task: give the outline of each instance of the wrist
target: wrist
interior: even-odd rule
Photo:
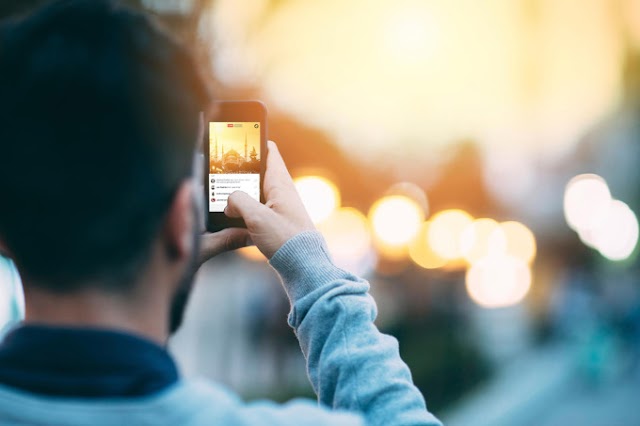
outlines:
[[[350,275],[333,264],[324,239],[320,232],[314,230],[301,232],[290,239],[276,251],[269,261],[270,265],[277,271],[281,278],[286,292],[292,303],[313,291],[335,280],[344,278]]]

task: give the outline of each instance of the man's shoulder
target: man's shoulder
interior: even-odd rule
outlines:
[[[321,424],[344,425],[361,425],[361,418],[352,414],[333,412],[320,406],[314,401],[301,399],[282,404],[267,400],[246,403],[237,395],[219,383],[202,379],[187,380],[183,379],[167,389],[145,397],[125,398],[54,398],[35,395],[0,385],[0,424],[5,425],[42,424],[50,424],[111,426],[115,424],[125,424],[133,426],[146,424],[169,425],[179,424],[187,426],[223,424],[266,425]]]
[[[91,424],[96,426],[122,424],[135,426],[139,424],[166,424],[201,425],[206,421],[219,419],[224,412],[238,406],[240,400],[231,393],[215,383],[201,380],[191,381],[181,380],[163,390],[150,395],[135,397],[82,398],[74,397],[53,397],[31,393],[0,384],[0,425],[44,424],[63,424],[70,425]]]

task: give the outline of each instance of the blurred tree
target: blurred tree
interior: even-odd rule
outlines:
[[[475,217],[497,217],[496,204],[484,185],[483,166],[477,144],[472,140],[461,140],[449,152],[450,158],[445,164],[440,175],[434,185],[429,189],[428,194],[432,212],[452,208],[460,208],[466,210]]]
[[[465,334],[463,327],[464,322],[453,313],[432,312],[421,319],[407,318],[395,323],[392,327],[383,331],[396,337],[399,341],[401,356],[410,368],[414,382],[423,394],[431,411],[438,413],[455,403],[460,397],[481,384],[490,374],[489,364],[477,347]]]

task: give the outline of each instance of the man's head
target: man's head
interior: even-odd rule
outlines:
[[[147,265],[155,247],[163,246],[167,262],[176,262],[185,272],[194,254],[196,221],[192,216],[183,224],[184,211],[193,212],[191,176],[196,145],[200,133],[199,112],[206,109],[208,101],[207,91],[189,54],[143,15],[103,0],[68,0],[54,2],[25,19],[6,23],[0,30],[0,240],[14,259],[26,283],[51,293],[66,294],[83,291],[92,286],[101,291],[124,293],[130,291]],[[189,226],[189,241],[185,243],[184,226]]]

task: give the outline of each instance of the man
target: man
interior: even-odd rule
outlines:
[[[275,144],[269,142],[265,183],[266,206],[239,191],[231,195],[226,215],[243,218],[249,229],[231,229],[199,237],[200,193],[193,168],[209,97],[189,55],[143,16],[103,0],[57,1],[23,20],[9,23],[2,29],[0,49],[0,249],[15,261],[25,286],[26,318],[0,345],[0,425],[289,425],[312,424],[341,425],[437,425],[399,355],[396,340],[379,332],[373,323],[377,311],[365,281],[333,266],[323,240],[306,213]],[[245,403],[217,383],[182,380],[165,346],[168,338],[179,326],[197,266],[213,256],[253,242],[279,274],[292,306],[289,319],[307,359],[309,376],[321,404],[302,400],[280,406],[270,402]]]

